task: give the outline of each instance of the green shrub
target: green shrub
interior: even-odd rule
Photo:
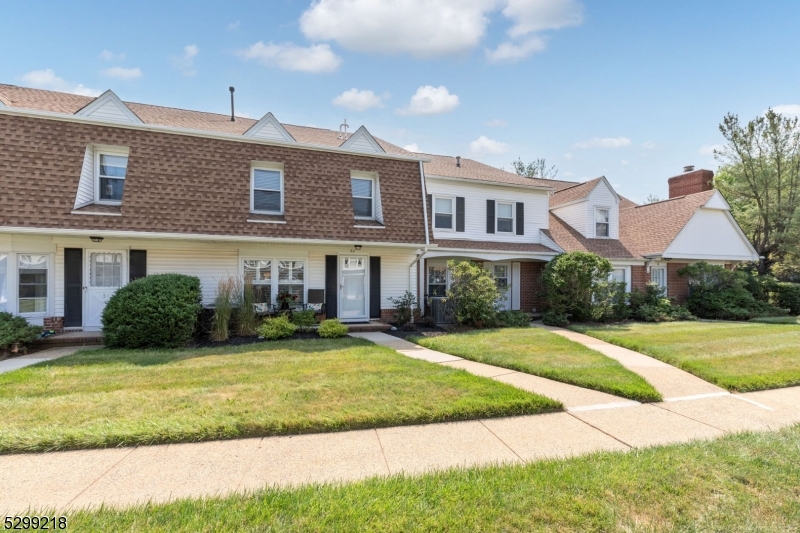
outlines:
[[[253,279],[249,277],[235,279],[233,290],[233,298],[236,308],[234,313],[236,330],[240,336],[251,336],[255,334],[258,323],[258,317],[255,310],[255,292],[253,284]]]
[[[415,295],[409,291],[405,291],[404,295],[399,298],[389,298],[395,309],[394,318],[395,322],[399,327],[411,322],[412,314],[417,305],[417,300]]]
[[[687,304],[689,311],[700,318],[728,320],[746,320],[758,316],[776,316],[785,315],[784,311],[765,302],[756,300],[751,290],[756,291],[753,280],[749,280],[745,272],[729,270],[717,265],[713,265],[703,262],[699,262],[683,268],[678,271],[679,275],[687,277],[689,282],[690,294]]]
[[[592,304],[592,319],[599,322],[605,322],[613,320],[624,320],[630,316],[630,310],[627,304],[626,283],[624,282],[608,281],[610,282],[601,282],[597,284]]]
[[[562,313],[555,312],[555,311],[550,310],[545,312],[544,311],[542,320],[545,325],[556,327],[564,327],[570,324],[567,315]]]
[[[215,342],[221,342],[227,340],[230,334],[230,328],[234,310],[232,302],[236,288],[237,283],[231,276],[218,280],[217,292],[214,303],[214,313],[212,319],[210,335],[210,339]]]
[[[302,331],[310,331],[317,323],[314,310],[308,310],[303,310],[293,311],[291,314],[291,322],[297,326]]]
[[[647,283],[644,290],[635,289],[628,296],[630,315],[633,319],[649,322],[664,322],[688,320],[695,320],[696,318],[683,306],[674,305],[665,295],[665,289],[654,283]]]
[[[558,255],[546,265],[543,275],[544,292],[549,310],[553,312],[553,316],[567,316],[570,320],[581,321],[588,321],[594,319],[594,296],[604,288],[601,284],[607,283],[609,275],[613,269],[611,263],[606,259],[592,253],[580,252],[571,252]]]
[[[454,321],[459,324],[480,327],[489,327],[496,324],[498,310],[498,302],[504,292],[499,289],[490,271],[470,261],[457,262],[451,259],[448,263],[448,269],[453,277],[450,289],[446,292],[446,300]]]
[[[268,340],[276,340],[292,336],[299,327],[292,323],[286,315],[280,315],[273,318],[266,319],[257,329],[258,334],[262,337]]]
[[[157,274],[136,280],[117,290],[107,303],[102,317],[104,340],[106,346],[116,348],[171,348],[183,346],[190,340],[201,309],[201,291],[199,278],[180,274]]]
[[[5,312],[0,312],[0,354],[5,353],[17,353],[26,349],[41,333],[43,329],[41,326],[30,325],[25,318]]]
[[[324,338],[338,338],[346,336],[348,332],[348,328],[337,319],[329,319],[322,321],[318,329],[318,334]]]
[[[529,314],[522,311],[515,311],[505,310],[499,312],[497,316],[497,324],[501,327],[525,327],[529,326],[531,319]]]
[[[772,294],[773,303],[778,307],[782,309],[788,309],[792,315],[800,315],[800,283],[777,282],[774,286]]]

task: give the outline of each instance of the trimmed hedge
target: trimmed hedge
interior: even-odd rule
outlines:
[[[773,288],[773,297],[775,305],[782,309],[788,309],[792,315],[800,315],[800,283],[777,282]]]
[[[136,280],[121,288],[110,298],[104,310],[102,320],[105,346],[115,348],[174,348],[183,346],[191,339],[201,308],[201,291],[199,278],[180,274],[158,274]]]
[[[5,312],[0,312],[0,354],[7,352],[15,353],[24,350],[29,345],[41,334],[43,328],[39,326],[30,325],[25,318]]]

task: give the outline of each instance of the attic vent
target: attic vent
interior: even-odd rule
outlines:
[[[460,168],[461,166],[461,158],[460,156],[456,156],[456,166]]]
[[[686,165],[688,166],[684,166],[683,171],[686,172],[690,172],[694,170],[694,165]]]
[[[349,126],[344,118],[344,122],[340,125],[339,136],[338,134],[338,139],[344,140],[348,138],[347,131],[349,127]]]

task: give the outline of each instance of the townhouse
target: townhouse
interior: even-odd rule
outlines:
[[[685,299],[689,289],[676,272],[690,262],[703,260],[726,265],[758,259],[722,196],[712,188],[713,172],[691,169],[669,180],[670,199],[641,206],[619,195],[604,177],[582,183],[527,178],[465,158],[413,153],[371,135],[364,126],[353,132],[281,124],[270,112],[259,120],[127,102],[110,91],[96,98],[0,84],[0,311],[9,311],[56,331],[67,329],[99,330],[105,302],[119,287],[141,276],[175,271],[200,277],[204,305],[213,306],[218,280],[230,275],[253,279],[259,305],[274,306],[278,293],[291,292],[300,304],[313,303],[327,315],[351,322],[391,319],[394,299],[410,289],[438,322],[447,320],[442,300],[449,286],[448,259],[473,260],[490,269],[505,293],[499,304],[507,309],[538,313],[543,309],[541,275],[547,262],[563,251],[583,250],[603,255],[615,266],[612,279],[626,282],[629,290],[653,280],[679,301]]]

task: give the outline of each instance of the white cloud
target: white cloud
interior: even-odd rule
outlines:
[[[517,43],[510,41],[503,42],[494,50],[486,50],[485,54],[487,61],[494,63],[518,61],[536,52],[543,51],[546,47],[545,41],[542,37],[532,36],[524,41]]]
[[[605,148],[618,148],[631,145],[631,140],[626,137],[621,137],[611,138],[607,137],[603,138],[595,137],[589,140],[575,143],[575,148],[592,148],[596,147]]]
[[[143,74],[140,68],[111,67],[100,72],[105,76],[123,80],[128,80],[140,78]]]
[[[514,20],[515,24],[508,32],[511,37],[518,37],[532,33],[563,28],[564,27],[581,25],[583,18],[583,7],[577,0],[508,0],[506,7],[502,11],[505,16]]]
[[[508,153],[509,149],[507,144],[496,140],[490,139],[482,135],[477,140],[470,142],[470,151],[475,154],[496,155]]]
[[[237,21],[227,24],[226,29],[230,31],[237,30],[239,29],[240,25],[240,21]]]
[[[565,153],[564,156],[563,156],[565,160],[570,160],[573,158],[573,154],[569,152]]]
[[[239,52],[239,54],[244,60],[255,60],[264,66],[275,67],[285,70],[306,72],[311,73],[332,72],[338,69],[342,62],[341,58],[335,54],[327,44],[312,45],[308,47],[302,47],[290,42],[279,44],[270,43],[266,44],[262,40]]]
[[[337,106],[342,107],[351,111],[363,111],[375,107],[384,107],[383,101],[388,95],[379,96],[370,90],[360,90],[353,88],[344,92],[333,99],[332,103]]]
[[[486,122],[485,125],[489,127],[504,127],[507,125],[507,121],[494,118]]]
[[[313,41],[334,41],[344,48],[361,52],[391,54],[408,53],[420,57],[430,57],[462,53],[476,48],[484,36],[489,20],[486,14],[496,8],[498,0],[440,0],[436,2],[425,0],[408,0],[389,2],[378,2],[371,0],[320,0],[313,3],[300,17],[300,29],[306,37]]]
[[[173,56],[172,59],[173,64],[181,71],[184,76],[193,76],[197,74],[197,71],[194,67],[194,61],[199,53],[199,48],[195,45],[191,44],[184,47],[182,56]]]
[[[779,105],[772,108],[774,112],[791,117],[800,116],[800,105],[796,104],[787,104]]]
[[[416,143],[412,143],[403,147],[407,151],[416,153],[420,151],[418,146]]]
[[[699,148],[698,153],[705,156],[713,156],[715,150],[720,151],[725,147],[720,144],[712,144],[710,145],[704,145]]]
[[[647,149],[653,149],[656,147],[656,143],[652,141],[646,141],[642,143],[642,148]]]
[[[31,87],[75,94],[86,96],[98,96],[103,92],[85,86],[81,84],[72,84],[57,76],[52,69],[47,69],[43,70],[37,70],[31,71],[21,76],[21,80],[26,84]]]
[[[459,97],[455,94],[451,94],[445,86],[434,87],[429,85],[424,86],[420,86],[410,100],[409,104],[405,107],[400,109],[396,109],[396,113],[400,115],[431,115],[449,112],[453,110],[460,105]]]
[[[121,61],[126,58],[126,54],[122,53],[116,54],[108,50],[104,50],[99,54],[99,58],[105,61]]]

